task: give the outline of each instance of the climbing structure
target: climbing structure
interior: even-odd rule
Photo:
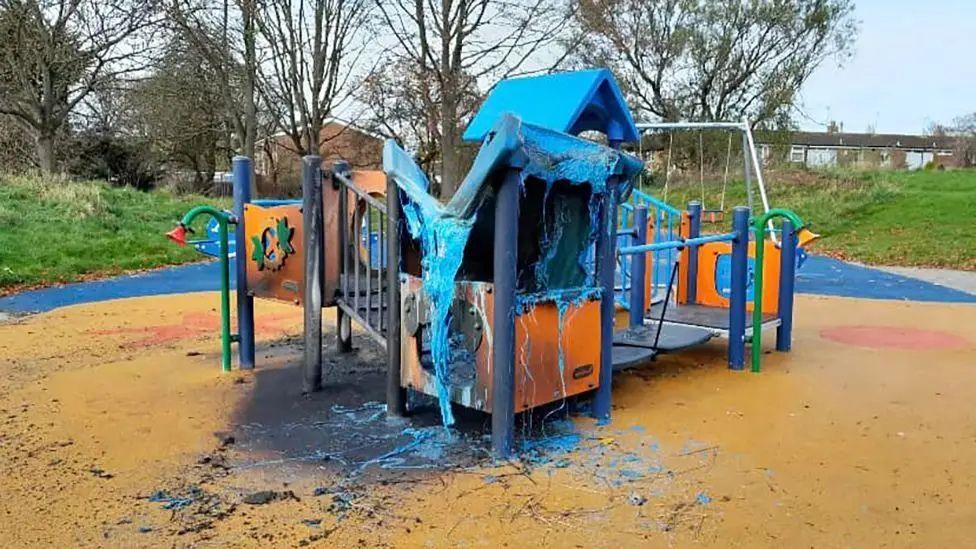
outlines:
[[[353,322],[387,349],[387,413],[405,414],[407,389],[436,397],[445,426],[453,422],[452,403],[491,413],[493,449],[502,456],[512,452],[515,414],[572,397],[591,396],[594,417],[610,419],[612,372],[649,363],[659,354],[702,344],[717,335],[728,337],[729,367],[743,368],[751,233],[749,208],[735,208],[732,232],[700,235],[700,208],[693,204],[686,213],[631,188],[644,166],[639,159],[620,150],[623,143],[637,141],[638,131],[612,75],[604,69],[505,80],[497,84],[463,135],[481,146],[472,167],[447,203],[429,195],[429,178],[394,140],[384,146],[382,172],[352,171],[340,162],[323,174],[318,156],[304,158],[302,204],[249,200],[250,161],[235,159],[235,211],[217,214],[223,224],[236,227],[239,335],[227,337],[240,343],[242,368],[253,364],[253,296],[301,303],[305,310],[304,390],[318,390],[322,375],[321,310],[335,305],[339,350],[350,350]],[[676,317],[713,298],[702,282],[701,265],[728,293],[710,315],[723,318],[722,329]],[[803,224],[794,216],[783,227],[783,242],[795,246],[794,234]],[[779,326],[784,326],[783,290],[788,287],[792,302],[792,266],[786,286],[780,281]],[[629,322],[615,322],[620,304],[629,307]],[[761,269],[756,269],[756,299],[762,302]],[[762,329],[761,307],[757,307],[757,325]]]

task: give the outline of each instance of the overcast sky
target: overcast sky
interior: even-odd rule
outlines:
[[[926,2],[903,0],[856,0],[856,16],[862,23],[854,57],[839,68],[835,61],[828,61],[816,71],[803,90],[801,110],[809,117],[797,116],[801,128],[811,130],[824,129],[818,125],[832,119],[843,123],[846,131],[863,132],[872,124],[879,133],[920,133],[932,122],[949,122],[956,116],[976,111],[976,0],[933,0]]]

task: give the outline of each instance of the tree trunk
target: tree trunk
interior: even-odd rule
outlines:
[[[441,110],[441,169],[440,198],[446,200],[453,196],[461,179],[460,153],[459,149],[460,141],[460,135],[458,121],[458,92],[452,77],[447,77],[442,91]]]
[[[243,154],[254,161],[256,146],[257,120],[255,97],[256,63],[255,38],[256,28],[256,2],[252,0],[246,0],[242,3],[244,22],[244,60],[245,64],[244,87],[244,122],[245,134]],[[257,197],[257,177],[251,177],[251,197]]]
[[[54,136],[42,131],[36,138],[36,151],[39,167],[42,173],[49,174],[53,173],[57,168],[55,156],[55,140]]]

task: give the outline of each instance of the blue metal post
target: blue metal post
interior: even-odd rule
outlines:
[[[612,176],[606,182],[606,194],[602,202],[599,220],[601,225],[597,237],[595,254],[597,266],[598,282],[601,288],[601,320],[600,339],[601,343],[599,383],[592,402],[592,414],[599,421],[609,420],[612,406],[612,379],[613,369],[612,346],[615,309],[615,285],[617,222],[617,178]],[[621,145],[620,140],[610,140],[610,148],[619,149]]]
[[[748,207],[739,206],[734,208],[732,216],[733,230],[737,235],[732,244],[731,269],[730,313],[729,330],[728,357],[729,368],[735,370],[744,370],[745,338],[748,266],[749,226],[749,219],[750,211]]]
[[[514,391],[515,361],[515,305],[517,274],[517,257],[520,173],[515,169],[510,169],[500,187],[496,199],[495,217],[493,289],[494,297],[493,325],[492,392],[492,449],[498,457],[507,457],[512,454],[514,443],[514,429],[515,398]]]
[[[697,303],[697,286],[698,258],[698,245],[692,245],[688,247],[688,261],[687,302],[691,304]],[[688,203],[689,225],[689,238],[696,238],[700,236],[701,218],[702,206],[700,202],[694,201]]]
[[[247,270],[246,233],[244,219],[245,204],[251,202],[252,166],[251,159],[245,156],[234,156],[232,163],[232,178],[234,207],[234,214],[237,219],[235,231],[236,251],[235,261],[236,273],[239,366],[242,369],[252,369],[255,364],[254,314],[253,297],[247,287]]]
[[[781,260],[778,305],[780,324],[777,329],[776,350],[782,352],[788,352],[791,348],[794,295],[797,237],[793,223],[785,219],[782,226],[781,245]]]
[[[339,250],[338,269],[341,281],[348,281],[354,271],[350,254],[350,249],[358,250],[358,228],[354,228],[355,234],[349,234],[351,227],[349,220],[349,191],[335,175],[340,173],[350,176],[350,165],[345,161],[340,160],[333,164],[331,179],[334,189],[338,191],[338,233],[336,245]],[[351,319],[341,307],[336,307],[336,322],[337,350],[342,353],[352,352],[352,334]],[[347,292],[352,292],[352,282],[342,282],[342,297],[346,300],[351,299]]]
[[[400,266],[400,206],[399,188],[393,178],[387,177],[386,202],[387,209],[386,228],[386,278],[387,290],[385,307],[387,307],[387,390],[387,415],[394,417],[403,416],[406,412],[406,390],[402,387],[401,372],[401,331]]]
[[[601,327],[600,332],[601,344],[599,384],[593,400],[592,413],[597,420],[609,420],[612,403],[612,345],[615,308],[615,267],[616,217],[617,211],[615,178],[610,178],[606,195],[602,202],[599,220],[601,225],[596,242],[596,251],[598,279],[601,290]]]
[[[639,253],[632,256],[630,260],[630,275],[631,281],[629,310],[631,327],[642,326],[644,321],[645,307],[645,287],[646,253]],[[635,232],[631,242],[636,246],[647,244],[647,221],[648,211],[646,206],[639,206],[634,209],[633,220]]]

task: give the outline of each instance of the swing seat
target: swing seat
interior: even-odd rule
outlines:
[[[725,218],[725,214],[724,210],[711,209],[704,209],[701,213],[701,220],[706,223],[718,223],[723,222]]]

